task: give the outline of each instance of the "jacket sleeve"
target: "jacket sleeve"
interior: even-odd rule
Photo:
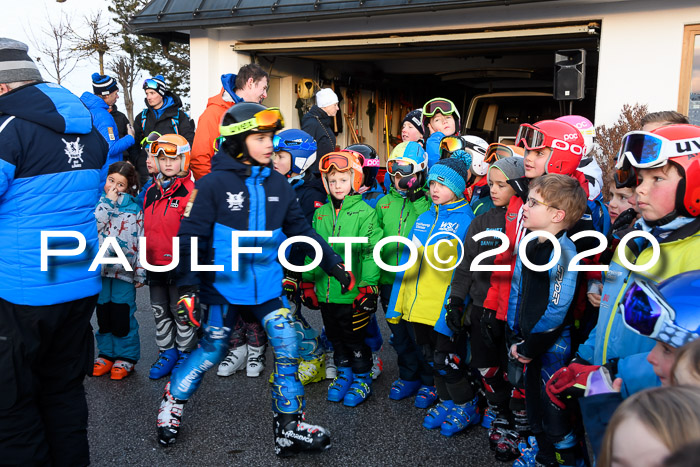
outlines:
[[[559,331],[565,323],[568,312],[576,292],[577,272],[568,269],[568,263],[575,253],[568,255],[563,247],[562,254],[556,266],[550,270],[549,277],[550,281],[548,305],[543,315],[532,329],[520,348],[519,353],[531,358],[541,355],[551,347],[560,335]]]
[[[97,223],[97,229],[98,233],[108,233],[110,222],[111,216],[117,212],[117,208],[109,198],[102,196],[99,201],[96,207],[95,212],[95,216]]]
[[[199,285],[201,283],[199,271],[191,271],[191,245],[193,237],[197,237],[198,245],[198,263],[202,264],[208,260],[209,244],[211,238],[216,217],[216,201],[211,184],[198,182],[197,189],[193,190],[190,195],[178,234],[180,241],[180,261],[176,270],[177,286]]]
[[[441,132],[435,132],[427,139],[426,144],[426,152],[428,156],[428,168],[432,167],[440,158],[440,153],[439,149],[440,143],[442,139],[445,135]]]
[[[358,286],[373,285],[379,285],[381,271],[378,265],[374,260],[373,255],[374,249],[377,243],[382,239],[383,235],[376,212],[372,209],[369,214],[362,223],[360,227],[360,234],[364,235],[368,238],[368,242],[362,245],[362,276]]]
[[[661,382],[657,375],[654,373],[652,365],[647,361],[648,352],[631,355],[618,360],[618,371],[616,377],[622,378],[623,383],[621,390],[622,396],[626,398],[633,394],[642,390],[660,386]]]
[[[195,135],[195,131],[194,126],[191,120],[187,114],[183,111],[179,110],[178,124],[178,128],[179,134],[186,138],[190,145],[193,145]]]
[[[473,236],[480,231],[481,226],[479,221],[475,219],[469,227],[464,244],[465,244],[465,251],[462,262],[456,268],[451,282],[450,291],[450,296],[458,298],[465,302],[471,288],[472,273],[471,270],[471,264],[478,251],[478,243],[473,240]]]
[[[136,139],[132,136],[127,134],[127,135],[123,137],[118,139],[110,148],[108,156],[120,155],[125,151],[127,151],[130,147],[134,145]]]
[[[134,136],[134,141],[135,139],[134,145],[139,152],[141,148],[141,142],[145,136],[142,127],[142,112],[139,112],[135,118],[134,117],[134,122],[133,126],[135,135]]]
[[[140,256],[138,250],[138,239],[144,236],[143,228],[144,218],[144,213],[141,209],[137,215],[136,223],[137,227],[136,233],[137,237],[137,247],[135,264],[134,271],[134,278],[135,282],[144,283],[146,282],[146,270],[142,265],[140,260]]]
[[[321,247],[323,253],[323,257],[320,266],[327,274],[337,264],[342,262],[342,258],[334,252],[330,246],[311,226],[304,215],[291,187],[286,184],[286,188],[291,191],[285,194],[292,200],[289,204],[283,223],[282,228],[283,233],[288,237],[303,235],[309,237],[317,242]]]
[[[197,128],[194,135],[194,139],[192,147],[190,167],[194,175],[196,181],[211,171],[211,160],[214,154],[213,143],[219,134],[218,127],[218,123],[208,116],[209,114],[206,110],[199,119]]]

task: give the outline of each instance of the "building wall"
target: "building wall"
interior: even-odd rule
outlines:
[[[587,20],[602,22],[595,121],[597,125],[615,123],[623,104],[648,104],[650,111],[676,109],[677,105],[683,28],[685,24],[700,24],[700,6],[696,0],[632,0],[620,1],[572,0],[552,4],[503,6],[465,10],[461,15],[453,11],[303,23],[259,26],[245,26],[216,31],[191,30],[192,90],[192,112],[196,118],[203,110],[208,97],[219,90],[218,75],[234,71],[250,60],[249,55],[232,52],[231,45],[238,40],[258,40],[273,41],[277,39],[353,35],[357,37],[370,32],[387,34],[400,31],[433,32],[462,28],[466,29],[502,26],[517,26]],[[297,79],[311,76],[314,67],[309,61],[288,59],[275,61],[272,75],[282,78],[280,95],[292,96]],[[294,115],[289,126],[299,126],[292,98],[280,104],[284,116]]]

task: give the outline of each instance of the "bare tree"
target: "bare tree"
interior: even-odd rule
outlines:
[[[88,15],[84,16],[84,21],[87,27],[87,31],[83,33],[71,27],[70,38],[75,50],[84,57],[92,56],[96,54],[98,58],[100,74],[104,74],[104,69],[105,55],[113,49],[117,48],[119,45],[115,37],[116,33],[111,31],[110,25],[108,21],[103,20],[101,11],[97,11]]]
[[[121,94],[125,104],[126,114],[130,122],[134,122],[133,107],[134,109],[133,91],[133,87],[138,77],[139,71],[136,65],[136,58],[134,54],[127,55],[120,55],[110,61],[109,66],[110,71],[114,73],[115,77],[120,84]]]
[[[71,30],[69,17],[62,13],[58,18],[51,18],[47,12],[45,23],[48,25],[41,29],[42,38],[38,39],[34,36],[33,32],[29,34],[33,46],[41,55],[36,58],[37,63],[43,68],[50,77],[59,84],[65,79],[67,75],[73,71],[78,62],[79,56],[72,48],[68,39]]]

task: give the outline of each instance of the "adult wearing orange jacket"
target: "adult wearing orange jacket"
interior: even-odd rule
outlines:
[[[233,105],[240,102],[251,102],[260,103],[267,97],[268,81],[268,73],[258,64],[243,65],[237,74],[227,74],[221,75],[222,88],[220,92],[208,99],[207,107],[200,117],[198,123],[191,152],[192,156],[190,166],[196,180],[211,172],[211,160],[214,155],[214,142],[219,136],[219,127],[224,113]]]

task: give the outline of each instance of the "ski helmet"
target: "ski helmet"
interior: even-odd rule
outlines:
[[[566,115],[568,116],[563,116],[556,119],[558,121],[562,121],[570,124],[580,131],[584,139],[585,148],[584,151],[584,156],[590,154],[593,149],[596,135],[595,128],[592,122],[583,116],[575,115]]]
[[[369,187],[371,188],[374,184],[379,171],[380,163],[379,157],[376,151],[372,146],[365,144],[354,144],[347,147],[346,150],[351,150],[362,154],[364,158],[364,164],[363,168],[364,178],[363,186]]]
[[[224,115],[219,130],[223,140],[221,148],[232,157],[258,165],[258,163],[250,157],[245,140],[249,134],[275,132],[284,127],[284,120],[278,108],[269,108],[257,103],[242,102],[229,108]]]
[[[286,151],[291,155],[291,170],[285,175],[290,175],[293,173],[304,174],[306,170],[312,166],[316,159],[317,155],[317,143],[310,134],[298,129],[288,129],[280,132],[273,139],[273,152]]]
[[[657,128],[651,132],[635,131],[629,132],[623,137],[620,150],[618,152],[616,183],[624,184],[628,180],[636,179],[636,169],[663,167],[669,162],[673,163],[682,175],[676,191],[675,211],[670,215],[663,218],[666,222],[679,215],[694,217],[700,216],[700,127],[688,124],[676,124]]]
[[[430,130],[428,126],[431,118],[438,112],[444,115],[452,115],[455,121],[455,134],[459,136],[460,130],[460,115],[454,103],[447,99],[438,97],[426,102],[422,109],[423,136],[427,138],[430,134]]]
[[[562,121],[550,120],[545,120],[533,124],[521,124],[516,139],[516,145],[523,147],[528,150],[536,150],[544,148],[551,148],[551,153],[545,165],[545,173],[556,174],[573,175],[579,164],[585,150],[583,136],[577,129],[570,124]]]
[[[412,190],[416,190],[422,187],[426,180],[426,173],[428,169],[428,158],[427,154],[421,145],[416,142],[402,142],[393,149],[387,163],[387,171],[393,182],[396,173],[401,176],[399,184],[402,189]]]
[[[657,284],[640,276],[635,276],[634,280],[625,293],[619,305],[619,310],[626,326],[639,334],[662,342],[672,347],[680,347],[686,343],[700,337],[700,316],[697,305],[700,295],[700,270],[694,270],[673,276]]]
[[[188,172],[191,155],[189,142],[183,136],[176,134],[166,134],[157,138],[156,141],[150,143],[148,150],[150,156],[154,158],[156,168],[161,171],[158,160],[159,156],[163,156],[174,159],[180,156],[181,160],[180,172]]]
[[[486,141],[479,137],[471,135],[465,135],[460,137],[464,142],[464,148],[471,156],[471,162],[470,169],[473,175],[479,176],[483,176],[487,174],[489,166],[489,164],[485,162],[485,156],[488,148],[488,144]]]
[[[352,171],[352,189],[354,193],[358,192],[362,186],[364,173],[363,173],[364,157],[358,152],[346,149],[341,151],[336,151],[328,153],[320,158],[318,166],[322,176],[323,183],[327,193],[330,193],[327,177],[330,172],[334,170],[341,172]]]

